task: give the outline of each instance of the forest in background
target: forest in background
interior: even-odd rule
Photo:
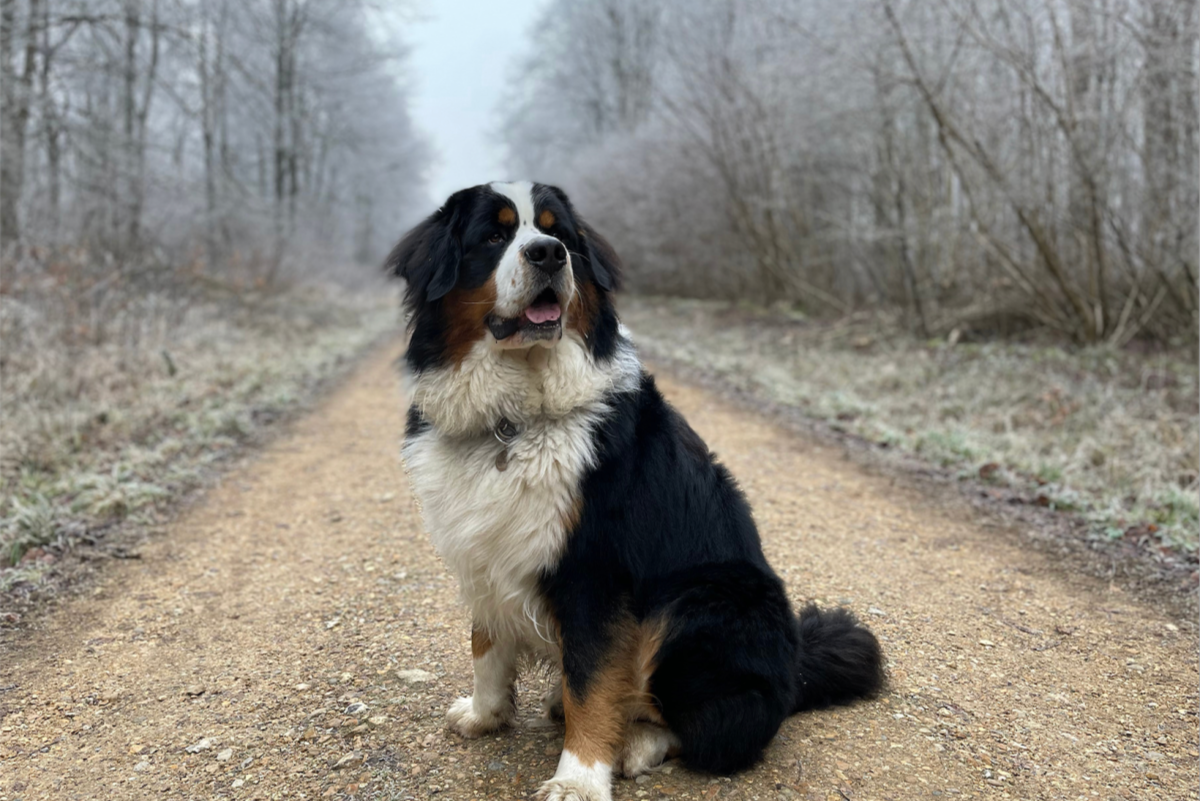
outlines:
[[[142,261],[200,262],[210,271],[236,265],[249,277],[271,281],[285,268],[292,277],[323,264],[373,263],[396,236],[395,223],[412,204],[422,204],[427,148],[413,130],[408,114],[408,90],[402,81],[406,52],[377,3],[331,0],[0,0],[0,82],[3,86],[3,164],[0,173],[0,239],[7,262],[40,261],[47,250],[82,247],[96,260]]]
[[[0,589],[37,586],[54,559],[127,519],[149,525],[162,507],[207,480],[212,468],[314,395],[316,388],[399,324],[398,305],[378,266],[406,219],[424,206],[429,148],[410,120],[407,50],[398,33],[407,5],[354,0],[0,0],[0,428],[0,567],[21,563],[20,569],[0,576]]]
[[[563,185],[625,257],[630,287],[638,292],[780,303],[820,316],[876,307],[902,310],[906,327],[920,336],[1050,330],[1068,342],[1124,345],[1138,338],[1166,344],[1196,341],[1198,308],[1197,9],[1189,0],[550,0],[532,34],[528,58],[514,74],[502,129],[516,173]]]

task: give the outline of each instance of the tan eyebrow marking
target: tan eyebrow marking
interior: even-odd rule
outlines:
[[[547,209],[542,211],[538,218],[538,225],[543,228],[549,228],[555,223],[555,215],[549,210]]]
[[[501,224],[508,225],[515,223],[516,219],[515,211],[511,208],[506,206],[501,208],[498,215],[498,219]]]

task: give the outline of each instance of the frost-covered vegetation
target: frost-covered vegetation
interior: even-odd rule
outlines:
[[[912,453],[964,475],[1013,487],[1037,503],[1085,515],[1097,538],[1140,537],[1195,554],[1200,533],[1197,433],[1200,423],[1197,362],[1193,354],[1123,352],[1102,346],[1069,350],[1043,344],[925,340],[902,333],[894,320],[860,314],[829,325],[788,314],[719,302],[627,297],[622,305],[622,317],[649,358],[666,357],[708,372],[763,399],[784,404],[871,441]]]
[[[0,488],[0,568],[25,561],[1,582],[27,578],[81,538],[94,538],[112,523],[146,517],[203,479],[209,466],[311,396],[315,385],[398,324],[393,293],[380,290],[377,266],[407,219],[424,203],[428,148],[409,120],[405,46],[397,34],[397,9],[353,0],[0,0]]]
[[[331,287],[310,287],[281,292],[191,297],[184,303],[154,295],[131,304],[108,322],[114,334],[99,342],[74,341],[12,301],[0,302],[0,331],[4,338],[4,390],[0,406],[0,588],[35,574],[82,537],[93,537],[114,522],[151,519],[169,501],[202,483],[215,465],[258,437],[266,426],[309,401],[318,385],[387,332],[399,332],[397,301],[391,292],[380,292],[373,298]],[[25,560],[20,571],[2,571]],[[49,559],[41,558],[44,546],[50,546]]]

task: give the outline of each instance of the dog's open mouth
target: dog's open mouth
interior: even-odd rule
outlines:
[[[523,313],[524,320],[533,325],[545,325],[550,323],[557,324],[561,316],[561,310],[556,293],[548,287],[540,293]]]
[[[557,295],[552,288],[547,288],[538,294],[520,316],[506,319],[493,314],[487,318],[486,325],[497,341],[503,341],[520,332],[523,341],[532,341],[557,337],[560,332],[562,309]]]

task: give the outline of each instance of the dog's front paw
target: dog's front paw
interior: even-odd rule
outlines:
[[[555,776],[543,783],[534,796],[535,801],[611,801],[611,767],[607,764],[597,761],[585,766],[571,751],[563,750]]]
[[[509,704],[490,712],[480,712],[476,707],[472,697],[460,698],[451,705],[446,718],[448,728],[466,738],[475,738],[509,725],[515,712],[513,706]]]
[[[573,778],[569,779],[552,778],[542,784],[534,796],[535,801],[611,801],[611,792],[607,784],[601,785],[583,780]]]

